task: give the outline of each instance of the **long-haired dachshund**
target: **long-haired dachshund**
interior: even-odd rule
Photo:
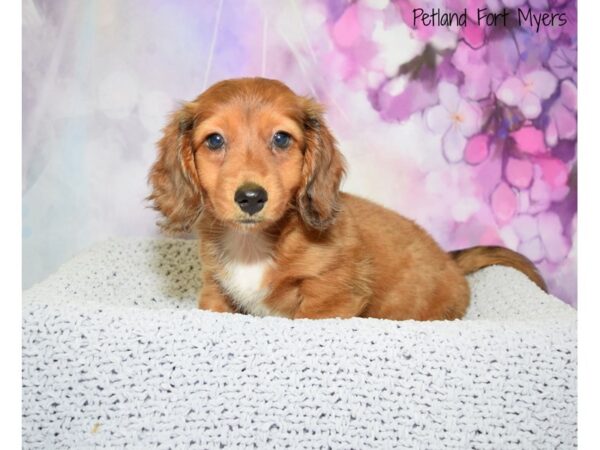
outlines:
[[[447,253],[418,225],[392,211],[356,196],[340,192],[339,186],[345,171],[344,160],[324,119],[322,107],[310,99],[296,95],[281,82],[260,78],[244,78],[219,82],[173,114],[158,145],[158,157],[148,177],[153,189],[149,199],[165,218],[160,224],[166,231],[195,231],[199,233],[202,279],[199,308],[220,312],[240,312],[263,316],[272,315],[294,318],[372,317],[399,320],[429,320],[462,318],[469,304],[470,293],[465,275],[492,264],[508,265],[522,271],[545,291],[544,281],[531,262],[519,254],[501,247],[478,247]]]

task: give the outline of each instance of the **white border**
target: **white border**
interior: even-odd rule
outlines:
[[[579,333],[578,371],[579,413],[579,447],[584,449],[589,448],[597,448],[599,442],[597,416],[599,398],[598,366],[599,362],[598,343],[600,313],[598,287],[594,284],[599,278],[600,262],[595,260],[598,256],[600,238],[599,203],[600,195],[598,181],[600,166],[598,135],[600,131],[598,108],[600,104],[599,90],[600,76],[598,52],[600,9],[597,1],[578,1],[578,176],[579,181],[578,194],[578,303]]]
[[[3,67],[0,73],[0,96],[1,100],[0,121],[2,125],[2,159],[0,192],[2,193],[1,247],[2,251],[1,267],[2,281],[2,308],[0,328],[2,347],[2,379],[0,392],[2,419],[2,448],[21,448],[21,267],[21,136],[22,112],[21,103],[21,43],[22,35],[20,2],[5,2],[0,15],[0,42]]]
[[[598,381],[598,349],[600,321],[599,294],[594,282],[600,275],[600,261],[594,261],[600,248],[599,191],[598,181],[600,143],[595,135],[600,132],[598,108],[600,101],[598,85],[600,77],[598,50],[600,19],[598,1],[578,1],[579,90],[578,103],[578,145],[579,197],[578,230],[579,254],[578,267],[579,287],[578,291],[579,337],[579,448],[591,448],[598,443],[597,419],[600,385]],[[1,221],[2,237],[3,312],[0,316],[3,347],[2,358],[2,421],[3,425],[2,446],[6,448],[19,448],[21,444],[21,304],[16,300],[21,298],[21,160],[21,142],[21,8],[17,2],[5,2],[0,19],[0,41],[3,66],[0,85],[2,137],[3,150],[1,183],[3,220]]]

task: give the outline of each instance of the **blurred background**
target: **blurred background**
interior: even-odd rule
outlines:
[[[161,1],[103,0],[93,1],[23,0],[23,288],[27,288],[54,272],[61,263],[98,240],[121,236],[157,236],[156,215],[143,200],[150,192],[145,178],[155,156],[155,146],[168,115],[182,101],[192,99],[212,83],[229,77],[258,76],[281,79],[299,94],[314,96],[327,107],[329,122],[350,165],[343,189],[383,204],[422,224],[447,250],[481,244],[500,244],[519,251],[535,261],[548,281],[553,294],[576,306],[577,128],[577,54],[576,1],[565,0],[367,0],[351,1],[249,0]],[[495,11],[508,8],[516,18],[516,8],[563,13],[568,22],[562,26],[534,26],[481,27],[476,24],[477,7]],[[469,13],[466,27],[412,27],[414,7]]]

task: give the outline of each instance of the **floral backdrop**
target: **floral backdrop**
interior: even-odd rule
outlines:
[[[96,241],[115,236],[149,236],[157,234],[154,212],[145,207],[146,177],[166,114],[219,79],[243,76],[264,76],[283,80],[297,92],[318,98],[327,108],[329,121],[351,168],[343,189],[383,204],[419,222],[447,249],[483,244],[499,244],[520,251],[536,263],[549,283],[551,292],[570,304],[576,305],[577,129],[577,2],[568,0],[327,0],[296,0],[128,1],[108,0],[84,2],[23,0],[23,224],[24,288],[42,279],[72,255]],[[491,12],[510,11],[555,12],[566,19],[563,25],[518,24],[514,19],[504,26],[477,25],[478,7]],[[465,26],[429,26],[413,21],[413,8],[468,13]]]

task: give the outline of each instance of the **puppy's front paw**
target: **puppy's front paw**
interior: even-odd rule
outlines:
[[[229,302],[224,296],[220,294],[216,295],[212,295],[208,293],[200,293],[198,301],[198,305],[199,309],[201,309],[216,312],[225,312],[232,313],[236,311],[234,309]]]

